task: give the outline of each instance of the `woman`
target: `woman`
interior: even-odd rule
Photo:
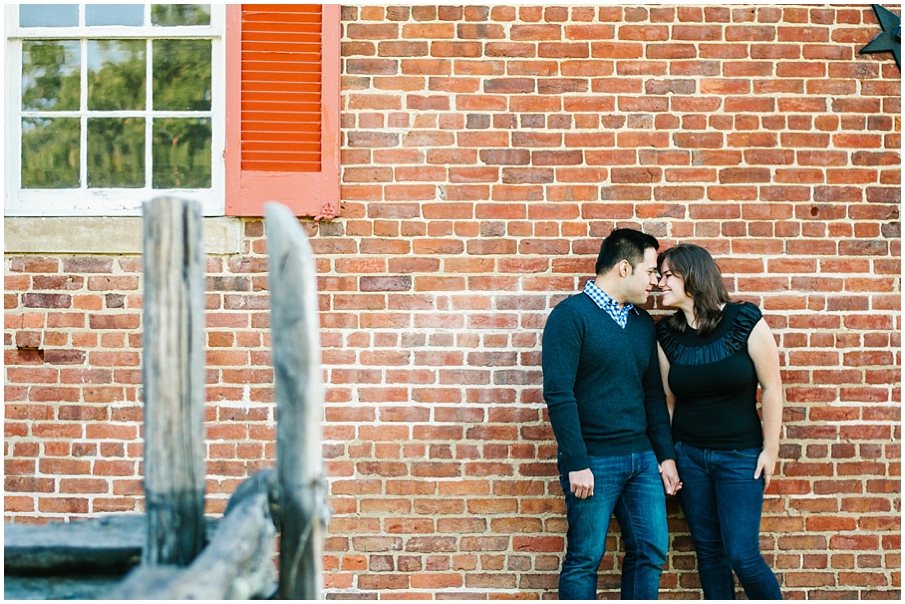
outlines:
[[[759,533],[764,490],[769,486],[778,454],[782,414],[782,392],[777,345],[756,304],[730,302],[718,267],[705,248],[683,243],[660,254],[659,259],[661,305],[679,309],[657,323],[658,350],[663,381],[672,420],[677,466],[683,487],[677,494],[688,523],[697,554],[699,575],[706,599],[735,599],[733,572],[738,576],[748,599],[783,599],[777,579],[759,553]],[[762,390],[763,428],[755,406],[758,383]]]

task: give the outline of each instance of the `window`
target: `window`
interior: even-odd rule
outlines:
[[[6,7],[5,214],[15,216],[138,215],[145,200],[166,194],[201,200],[205,215],[262,215],[265,201],[281,201],[301,216],[332,218],[339,212],[339,113],[340,28],[339,5],[31,4]]]
[[[31,4],[7,7],[6,180],[5,214],[22,216],[63,215],[136,215],[142,202],[156,196],[172,194],[201,201],[205,215],[223,214],[224,80],[223,37],[224,7],[213,5],[67,4]]]

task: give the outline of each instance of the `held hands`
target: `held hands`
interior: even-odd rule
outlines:
[[[658,465],[659,470],[665,491],[669,495],[674,495],[683,487],[679,477],[674,459],[667,459]]]
[[[569,472],[570,491],[579,499],[584,499],[593,496],[594,486],[594,476],[589,468],[584,470]],[[682,487],[674,459],[669,459],[663,461],[658,467],[666,493],[670,495],[675,495]]]
[[[758,458],[756,470],[753,478],[758,480],[763,472],[764,477],[764,487],[765,491],[769,487],[774,471],[777,455],[768,453],[765,449],[760,454]]]
[[[584,499],[593,496],[594,486],[594,478],[593,474],[589,468],[578,471],[570,471],[569,476],[570,490],[578,499]]]

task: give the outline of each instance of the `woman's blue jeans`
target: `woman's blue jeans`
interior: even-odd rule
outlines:
[[[764,486],[763,475],[757,481],[753,478],[761,449],[749,449],[730,451],[704,449],[676,442],[676,464],[683,487],[678,494],[679,501],[689,526],[697,555],[698,569],[705,599],[735,599],[735,587],[733,572],[737,575],[749,600],[771,600],[782,599],[778,580],[759,552],[759,538]]]
[[[559,600],[595,600],[597,595],[598,569],[604,554],[610,519],[614,512],[619,523],[626,552],[623,563],[621,581],[621,599],[657,599],[662,566],[666,560],[668,541],[664,489],[659,475],[656,457],[652,451],[609,457],[590,457],[590,468],[594,476],[594,496],[581,500],[571,492],[567,473],[564,474],[560,462],[561,484],[565,495],[568,525],[566,554],[562,565],[559,583]]]

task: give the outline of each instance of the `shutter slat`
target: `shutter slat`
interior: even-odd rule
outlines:
[[[247,142],[243,144],[243,150],[253,150],[276,153],[289,152],[295,153],[299,152],[304,153],[309,153],[320,144],[320,138],[318,134],[312,134],[310,140],[306,145],[298,142],[278,144],[269,143],[266,145],[259,143]]]
[[[310,164],[298,163],[282,163],[270,161],[264,162],[243,161],[241,166],[243,170],[254,172],[280,172],[287,173],[311,171],[300,169],[301,168],[310,167]]]
[[[319,62],[321,57],[320,48],[315,44],[296,44],[292,47],[281,48],[271,44],[268,48],[257,50],[249,49],[245,51],[245,57],[247,61],[270,61],[274,59],[278,60],[295,57],[303,57],[307,59]]]
[[[298,122],[313,123],[318,124],[320,120],[320,116],[306,113],[281,113],[277,114],[266,112],[248,112],[248,123],[251,128],[255,122],[265,123],[268,122],[288,124],[292,124]],[[301,132],[295,132],[297,135]]]
[[[257,159],[254,161],[275,161],[287,163],[296,163],[299,165],[303,165],[318,161],[319,153],[304,150],[298,151],[288,150],[282,153],[281,150],[269,150],[261,152],[256,155]]]
[[[259,101],[280,100],[284,99],[283,94],[291,95],[295,92],[299,91],[310,92],[318,92],[321,86],[314,84],[290,84],[281,83],[281,87],[285,90],[275,90],[271,91],[267,90],[259,92],[251,88],[243,93],[241,97],[243,102],[248,101],[257,102]]]
[[[241,144],[254,144],[258,141],[266,143],[281,144],[292,143],[299,140],[297,133],[286,134],[282,129],[274,131],[268,131],[264,130],[248,132],[248,138]],[[319,130],[313,128],[304,136],[311,136],[316,135],[320,141],[320,134]]]
[[[320,5],[284,4],[252,4],[243,6],[243,11],[252,19],[257,19],[268,18],[275,14],[283,15],[287,18],[304,18],[311,15],[316,15],[319,23],[320,15]]]
[[[260,91],[266,91],[269,87],[275,91],[279,90],[277,87],[281,84],[302,84],[319,83],[318,74],[303,74],[287,72],[271,71],[273,72],[256,72],[245,74],[245,79],[252,84],[258,84],[257,88],[253,89]]]
[[[294,74],[303,74],[307,75],[311,73],[313,69],[319,67],[321,61],[315,61],[307,60],[307,57],[275,57],[273,62],[263,62],[255,60],[243,62],[243,70],[251,76],[268,77],[263,75],[275,72],[288,72]]]
[[[275,40],[271,37],[263,40],[242,40],[243,49],[248,53],[259,52],[291,52],[308,51],[315,52],[319,55],[321,51],[321,45],[305,40],[293,40],[285,41]]]
[[[270,23],[266,22],[248,23],[244,24],[243,29],[243,40],[249,39],[266,40],[274,39],[277,40],[292,40],[291,35],[304,35],[309,38],[319,38],[321,31],[318,24],[307,24],[303,23],[299,24],[274,21]]]
[[[243,62],[255,61],[270,60],[275,59],[279,61],[305,59],[311,61],[320,61],[321,57],[319,50],[310,45],[300,45],[302,44],[288,45],[275,43],[273,44],[268,44],[266,48],[259,46],[253,49],[246,50],[243,54]]]
[[[288,117],[293,115],[306,116],[306,121],[315,117],[319,123],[320,117],[319,105],[307,103],[288,103],[267,101],[269,102],[243,102],[242,107],[246,114],[246,119],[250,122],[259,119],[257,115],[272,116],[276,119],[280,119],[282,115]]]

